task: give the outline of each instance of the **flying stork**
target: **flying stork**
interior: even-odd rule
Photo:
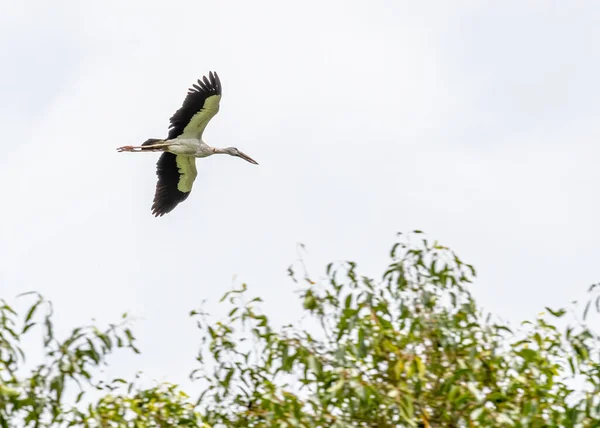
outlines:
[[[174,113],[170,120],[169,132],[167,139],[149,139],[140,146],[125,146],[117,148],[117,152],[163,152],[158,161],[156,172],[158,179],[151,213],[157,217],[168,213],[189,196],[197,173],[195,158],[202,158],[217,154],[226,154],[239,157],[253,164],[258,164],[255,160],[234,147],[218,148],[207,145],[202,138],[203,132],[210,120],[218,113],[221,96],[221,82],[216,72],[210,72],[208,78],[205,76],[190,88],[181,108]]]

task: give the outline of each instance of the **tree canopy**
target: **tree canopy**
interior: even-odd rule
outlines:
[[[305,316],[279,329],[261,309],[261,298],[252,296],[245,285],[224,295],[221,303],[228,306],[228,316],[217,321],[202,308],[190,312],[201,333],[198,355],[189,356],[190,377],[199,383],[200,396],[188,395],[171,383],[144,390],[134,380],[116,379],[106,384],[97,380],[97,371],[118,347],[139,354],[128,318],[103,330],[93,326],[76,328],[63,340],[53,333],[52,306],[36,293],[30,309],[19,315],[7,301],[0,301],[0,427],[44,427],[80,426],[87,427],[456,427],[484,426],[497,427],[598,426],[600,419],[600,360],[598,336],[585,322],[591,310],[600,312],[599,287],[591,286],[589,298],[581,314],[570,308],[547,309],[535,319],[524,322],[514,328],[481,310],[470,291],[477,272],[448,248],[427,240],[419,231],[401,236],[391,248],[389,266],[378,279],[364,276],[353,261],[328,264],[323,280],[315,280],[303,269],[290,268]],[[42,364],[26,369],[22,339],[36,331],[41,334]],[[100,399],[85,400],[90,390],[101,391]]]

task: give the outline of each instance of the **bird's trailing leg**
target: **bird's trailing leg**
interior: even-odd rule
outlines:
[[[124,152],[124,151],[128,152],[157,151],[164,151],[171,145],[167,143],[163,143],[161,144],[157,144],[137,146],[124,146],[117,148],[117,152]]]

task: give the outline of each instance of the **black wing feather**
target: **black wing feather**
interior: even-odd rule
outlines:
[[[157,169],[156,173],[158,177],[158,181],[156,187],[155,195],[152,207],[152,212],[156,217],[161,216],[170,212],[180,203],[187,199],[191,192],[181,192],[178,188],[178,184],[180,177],[179,171],[176,159],[176,155],[168,152],[163,152],[157,163]]]
[[[199,79],[188,91],[188,93],[181,108],[174,113],[170,120],[168,139],[174,139],[183,133],[184,129],[190,121],[194,115],[202,109],[207,98],[216,95],[221,95],[221,82],[216,72],[209,72],[209,79],[204,75],[203,81]]]

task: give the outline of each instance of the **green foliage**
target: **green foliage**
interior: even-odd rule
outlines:
[[[75,328],[66,339],[60,340],[55,337],[52,320],[52,305],[35,293],[36,299],[21,321],[17,314],[4,300],[0,301],[0,427],[16,426],[15,421],[20,421],[27,426],[41,426],[59,423],[68,419],[71,412],[75,412],[74,408],[66,409],[62,404],[65,390],[68,384],[75,384],[81,389],[76,401],[80,401],[84,394],[83,384],[93,384],[91,370],[104,363],[106,357],[115,348],[127,347],[137,352],[132,334],[126,326],[126,320],[120,325],[113,325],[102,331],[95,327],[87,327]],[[29,375],[23,378],[22,367],[25,363],[25,354],[20,344],[26,336],[36,331],[35,326],[40,326],[43,345],[43,362],[31,369]],[[38,317],[40,310],[45,313]]]
[[[115,349],[124,348],[139,354],[135,344],[135,338],[128,327],[128,317],[124,314],[120,323],[102,330],[94,326],[75,328],[66,339],[60,340],[55,336],[52,319],[52,305],[36,293],[28,293],[36,298],[21,321],[15,310],[4,301],[0,301],[0,427],[4,428],[21,426],[34,427],[60,427],[65,426],[90,427],[146,427],[201,426],[199,416],[185,394],[172,385],[165,384],[149,389],[138,389],[134,383],[118,378],[107,384],[94,379],[94,372],[106,363],[106,359]],[[42,352],[42,363],[26,371],[25,354],[21,345],[27,335],[35,334],[36,326],[41,328]],[[84,406],[85,396],[92,391],[99,391],[103,394],[99,400]],[[66,390],[71,390],[74,400],[65,400]]]
[[[225,296],[234,307],[226,320],[212,324],[204,321],[199,324],[207,344],[199,359],[205,365],[207,351],[216,365],[200,376],[210,385],[202,401],[204,420],[210,425],[270,427],[309,427],[488,426],[493,427],[594,426],[600,418],[600,370],[597,336],[584,325],[570,326],[563,335],[548,316],[541,316],[533,322],[526,322],[514,333],[506,323],[494,322],[478,308],[468,288],[475,276],[475,269],[462,261],[449,249],[423,239],[412,242],[419,231],[393,245],[390,265],[379,281],[360,275],[354,262],[328,266],[326,279],[317,284],[304,273],[300,281],[290,268],[293,279],[306,285],[301,294],[303,307],[310,317],[304,322],[314,328],[287,327],[277,332],[253,299],[244,304],[245,287]],[[562,317],[566,309],[549,310],[551,317]]]
[[[107,385],[94,380],[93,373],[117,347],[137,351],[126,321],[101,331],[94,327],[76,328],[67,339],[60,341],[53,336],[50,305],[39,296],[22,319],[3,301],[0,311],[0,426],[169,427],[465,427],[478,426],[501,427],[597,426],[600,419],[600,361],[597,336],[584,324],[592,310],[599,310],[598,286],[590,288],[591,298],[583,310],[582,322],[567,323],[563,319],[573,310],[547,308],[547,313],[512,330],[507,323],[496,322],[478,308],[469,290],[476,271],[446,248],[422,238],[421,232],[402,237],[391,249],[389,267],[377,281],[361,275],[353,262],[328,265],[324,280],[314,281],[305,273],[290,269],[291,278],[300,286],[299,297],[306,316],[298,323],[277,329],[260,309],[261,298],[248,298],[246,286],[226,293],[222,300],[229,308],[227,317],[217,322],[202,310],[191,311],[201,333],[198,368],[190,374],[203,390],[197,400],[187,396],[174,385],[165,384],[149,389],[138,388],[135,382],[117,379]],[[24,355],[19,343],[38,326],[42,327],[44,362],[30,371],[23,370]],[[85,404],[82,398],[89,388],[101,389],[102,397]],[[65,400],[67,386],[80,392],[76,400]]]

